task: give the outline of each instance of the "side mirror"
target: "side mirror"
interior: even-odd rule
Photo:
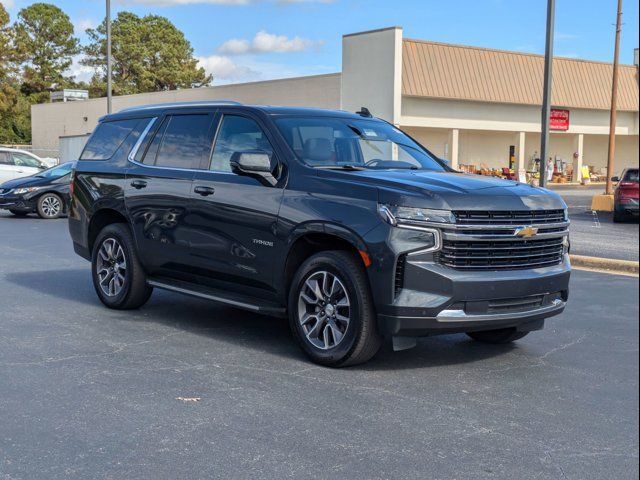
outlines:
[[[231,158],[230,163],[232,171],[239,175],[243,175],[257,177],[265,180],[269,185],[274,186],[277,184],[277,180],[273,175],[273,169],[270,155],[260,150],[251,150],[253,151],[234,152]]]
[[[620,182],[620,178],[617,176],[615,176],[611,178],[611,181],[614,182]]]
[[[40,171],[41,170],[46,170],[48,168],[45,164],[41,163],[40,163],[38,167]]]

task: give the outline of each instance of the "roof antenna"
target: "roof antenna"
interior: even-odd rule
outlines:
[[[368,108],[363,106],[359,111],[355,112],[357,114],[364,117],[371,118],[373,117]]]

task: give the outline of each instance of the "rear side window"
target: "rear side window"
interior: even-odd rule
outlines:
[[[79,160],[107,160],[111,158],[136,126],[141,119],[124,120],[100,123],[90,138],[81,155]]]
[[[153,165],[162,167],[192,169],[200,169],[208,165],[212,142],[212,126],[213,116],[209,114],[188,114],[186,115],[175,115],[166,117],[146,152],[143,163],[147,165]]]

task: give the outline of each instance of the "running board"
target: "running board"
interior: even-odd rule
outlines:
[[[217,302],[261,314],[282,317],[286,316],[286,309],[275,302],[257,299],[253,297],[232,293],[222,290],[177,280],[161,278],[148,278],[147,283],[149,286]]]

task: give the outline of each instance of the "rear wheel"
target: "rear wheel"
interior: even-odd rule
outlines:
[[[301,347],[314,362],[327,366],[338,367],[354,365],[366,362],[376,354],[381,345],[382,339],[377,330],[376,315],[365,271],[359,258],[347,252],[341,251],[327,251],[312,256],[301,265],[294,277],[289,295],[289,320],[292,331]]]
[[[508,328],[493,330],[473,332],[467,332],[467,335],[473,339],[484,343],[497,344],[507,344],[518,340],[526,336],[530,332],[523,331],[519,331],[514,327],[512,328]]]
[[[44,219],[54,219],[59,218],[63,211],[63,202],[60,196],[56,194],[52,193],[46,193],[39,198],[37,204],[37,211],[39,216]]]
[[[109,308],[118,309],[137,309],[147,302],[153,290],[146,283],[146,275],[139,261],[138,257],[130,231],[125,224],[118,223],[106,226],[98,235],[94,244],[92,252],[92,274],[95,291],[103,304]]]

